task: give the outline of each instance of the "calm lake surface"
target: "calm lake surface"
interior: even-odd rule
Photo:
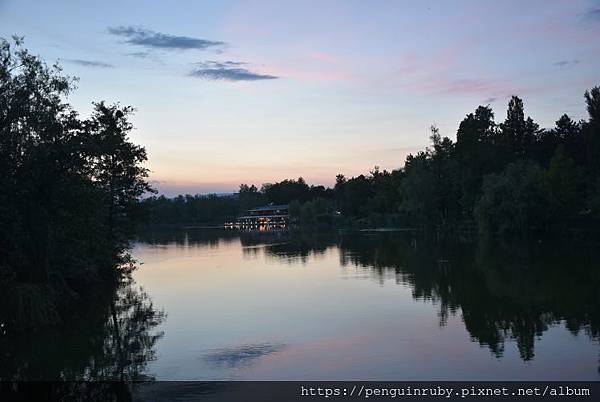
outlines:
[[[243,232],[216,230],[192,230],[172,232],[147,232],[133,245],[133,256],[143,265],[133,273],[133,282],[125,282],[115,290],[89,295],[95,303],[73,313],[73,317],[62,325],[17,333],[0,326],[0,380],[253,380],[600,380],[600,247],[594,241],[533,241],[509,244],[496,242],[428,241],[407,233],[331,233]]]
[[[159,335],[143,373],[160,380],[534,380],[599,380],[600,288],[600,267],[596,244],[585,242],[570,244],[537,241],[524,244],[431,243],[403,233],[378,233],[330,234],[267,232],[242,233],[216,230],[195,230],[149,234],[134,245],[133,256],[144,264],[133,274],[137,285],[142,287],[156,309],[162,309],[167,317],[150,330]]]

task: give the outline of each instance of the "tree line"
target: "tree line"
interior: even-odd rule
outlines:
[[[147,197],[142,202],[149,215],[149,223],[157,225],[184,225],[217,224],[232,220],[252,208],[269,204],[291,204],[292,213],[295,206],[306,208],[311,203],[325,201],[325,212],[331,210],[334,191],[321,185],[308,185],[302,177],[298,179],[286,179],[279,182],[263,184],[260,189],[253,185],[241,184],[237,193],[226,195],[211,194],[207,195],[179,195],[170,199],[163,195]]]
[[[74,314],[74,306],[82,306],[108,289],[115,291],[123,277],[133,266],[127,251],[128,244],[143,213],[138,198],[152,190],[147,182],[148,170],[142,166],[147,158],[145,149],[132,143],[128,136],[133,127],[129,120],[134,109],[104,102],[95,103],[90,117],[82,118],[66,100],[75,88],[77,79],[64,75],[58,65],[50,66],[23,47],[22,39],[15,37],[11,41],[0,38],[0,290],[3,300],[0,304],[0,325],[13,330],[56,323]]]
[[[514,95],[509,101],[506,120],[497,123],[491,106],[480,106],[460,122],[455,141],[441,135],[436,127],[431,128],[431,146],[407,157],[403,167],[389,171],[375,167],[370,173],[348,178],[338,174],[333,188],[309,185],[301,178],[265,184],[259,189],[254,185],[242,184],[236,194],[226,197],[213,195],[207,196],[152,197],[144,200],[151,212],[151,223],[197,223],[209,220],[231,219],[249,208],[270,203],[289,203],[291,216],[298,223],[323,223],[349,226],[403,226],[415,228],[454,231],[465,229],[488,233],[516,234],[559,229],[590,229],[600,217],[600,87],[594,87],[584,93],[589,118],[577,122],[564,113],[556,122],[556,127],[544,129],[530,117],[526,117],[522,99]]]
[[[289,203],[293,220],[300,225],[323,224],[350,226],[399,226],[453,231],[471,227],[485,233],[513,234],[554,229],[590,229],[600,219],[600,86],[584,92],[589,119],[576,121],[563,114],[552,129],[543,129],[530,117],[526,117],[522,100],[512,96],[505,121],[497,123],[490,106],[480,106],[461,121],[454,142],[432,127],[431,147],[407,157],[403,167],[390,171],[375,168],[370,173],[349,178],[339,174],[332,188],[309,184],[303,179],[289,179],[260,186],[242,184],[236,194],[228,196],[143,197],[154,191],[147,182],[148,171],[143,165],[147,158],[145,148],[130,141],[132,107],[96,102],[90,116],[84,118],[66,101],[76,86],[76,79],[63,74],[58,65],[50,66],[24,48],[20,38],[9,41],[0,38],[0,293],[5,296],[0,308],[0,323],[17,328],[59,321],[72,306],[92,298],[105,287],[114,288],[134,265],[126,250],[138,224],[147,216],[150,223],[184,224],[228,221],[250,208],[270,203]]]

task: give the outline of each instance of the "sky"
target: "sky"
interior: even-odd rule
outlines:
[[[92,101],[106,100],[136,107],[132,140],[147,147],[152,180],[162,194],[232,192],[242,183],[257,184],[303,176],[309,183],[331,185],[338,173],[352,176],[371,171],[375,165],[387,170],[402,167],[406,155],[427,147],[432,123],[439,127],[441,134],[454,139],[459,122],[479,105],[491,105],[499,122],[505,118],[508,99],[512,95],[523,97],[527,113],[543,127],[551,127],[564,112],[576,119],[586,118],[584,91],[600,83],[600,0],[460,1],[179,1],[175,2],[111,0],[101,2],[0,0],[0,37],[24,36],[26,47],[50,63],[59,62],[67,74],[79,77],[78,88],[68,100],[85,116],[90,113]]]

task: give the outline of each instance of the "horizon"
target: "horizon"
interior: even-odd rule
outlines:
[[[0,400],[107,400],[120,401],[155,400],[294,401],[365,398],[425,397],[458,400],[481,395],[508,398],[527,396],[589,397],[600,394],[600,74],[600,0],[456,1],[401,2],[344,0],[297,2],[256,1],[102,2],[0,0],[0,295]]]
[[[374,166],[389,170],[401,168],[407,155],[422,149],[429,144],[429,127],[434,123],[443,135],[454,140],[459,121],[478,106],[488,104],[494,109],[496,122],[504,120],[508,99],[514,94],[524,99],[525,113],[547,129],[565,112],[578,121],[586,116],[583,92],[600,82],[597,65],[600,55],[600,1],[577,0],[568,2],[486,3],[479,2],[407,4],[344,2],[294,4],[223,2],[165,4],[151,1],[143,5],[109,1],[96,6],[93,16],[85,4],[0,1],[0,36],[24,35],[26,47],[51,63],[58,60],[66,73],[81,78],[69,101],[85,115],[91,110],[91,101],[105,100],[135,106],[133,141],[147,148],[152,181],[164,195],[233,193],[241,183],[259,185],[302,176],[309,184],[332,186],[337,173],[352,176],[369,172]]]

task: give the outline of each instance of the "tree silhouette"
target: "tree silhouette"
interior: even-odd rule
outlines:
[[[147,159],[144,148],[131,143],[127,135],[132,127],[128,120],[131,107],[106,106],[103,102],[95,103],[93,115],[87,120],[81,119],[66,99],[74,89],[75,79],[63,75],[58,65],[48,67],[44,61],[26,50],[20,37],[10,41],[0,38],[0,292],[7,297],[0,307],[0,323],[13,330],[52,324],[69,317],[72,303],[81,303],[88,297],[93,297],[94,289],[114,286],[122,273],[119,268],[128,266],[127,247],[135,226],[140,221],[139,200],[142,195],[151,190],[146,180],[148,171],[141,165]]]

